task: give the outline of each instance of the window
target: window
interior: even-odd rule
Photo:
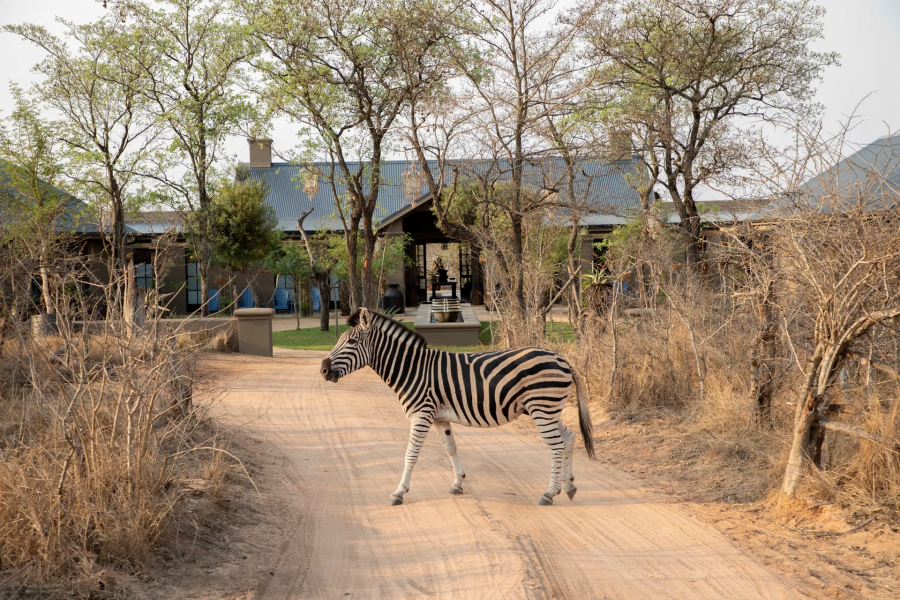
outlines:
[[[146,249],[139,249],[134,252],[133,258],[135,267],[135,277],[136,287],[141,289],[146,292],[154,288],[154,278],[152,252]]]
[[[416,287],[418,295],[418,302],[425,302],[427,299],[427,290],[428,286],[427,277],[427,271],[428,267],[427,260],[427,244],[416,244],[416,265],[415,269],[416,277]]]
[[[471,280],[471,257],[467,243],[459,243],[459,261],[460,279],[462,283],[464,283]]]
[[[192,311],[197,309],[202,305],[199,271],[198,266],[196,262],[186,262],[186,269],[187,305],[188,311]]]
[[[135,265],[135,275],[136,287],[141,289],[145,292],[154,288],[153,265],[144,263]]]
[[[285,289],[287,292],[287,296],[289,301],[294,301],[294,285],[293,276],[281,274],[276,277],[277,282],[276,287],[278,289]]]

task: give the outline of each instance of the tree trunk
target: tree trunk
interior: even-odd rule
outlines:
[[[512,264],[513,270],[512,274],[514,287],[513,294],[517,310],[523,318],[527,315],[527,306],[524,289],[524,272],[523,268],[524,252],[524,238],[522,228],[522,222],[520,217],[516,216],[511,219],[511,225],[513,232],[513,252],[514,254]]]
[[[362,305],[371,310],[376,310],[378,301],[378,278],[374,270],[374,262],[376,242],[376,237],[372,228],[371,218],[364,218],[364,260],[362,272]],[[353,305],[351,299],[351,311],[355,311],[357,307]]]
[[[300,322],[301,314],[300,316],[301,300],[301,290],[299,282],[299,277],[295,276],[293,278],[294,302],[294,310],[296,318],[297,325],[297,329],[300,330]]]
[[[201,221],[199,225],[199,242],[197,250],[198,272],[200,279],[200,296],[201,316],[209,316],[209,310],[208,302],[209,296],[209,278],[213,252],[211,236],[212,218],[211,199],[207,188],[208,172],[209,165],[207,161],[207,143],[204,113],[204,107],[202,103],[198,108],[197,122],[200,126],[198,142],[199,168],[196,174],[198,187],[198,205]]]
[[[46,314],[53,314],[56,312],[52,302],[50,290],[49,275],[48,269],[44,265],[46,260],[42,259],[40,269],[39,269],[41,277],[41,292],[44,305],[44,310]]]
[[[320,331],[329,331],[330,315],[330,273],[319,273],[316,279],[320,297]]]
[[[107,162],[106,170],[110,188],[111,208],[111,213],[110,234],[112,239],[113,255],[112,257],[114,269],[120,272],[124,272],[125,266],[125,218],[123,204],[122,191],[119,185],[112,165]],[[114,281],[119,278],[111,276],[110,280]]]
[[[685,251],[685,257],[686,263],[690,266],[697,266],[700,261],[700,241],[701,223],[699,215],[694,214],[689,216],[681,222],[681,227],[684,233],[686,246]]]
[[[766,302],[763,327],[751,352],[751,365],[752,369],[751,390],[753,420],[759,425],[772,426],[771,417],[775,386],[773,367],[776,351],[776,327],[771,317],[771,310]]]
[[[812,458],[817,437],[814,433],[817,427],[819,405],[821,404],[821,398],[810,392],[800,408],[800,412],[794,426],[793,438],[782,488],[782,495],[790,497],[796,493],[807,460]]]
[[[200,299],[201,307],[201,316],[209,316],[209,310],[208,302],[209,296],[209,283],[210,259],[198,260],[198,274],[200,278],[200,291],[201,295]]]
[[[41,278],[41,293],[44,306],[44,312],[47,314],[55,314],[55,309],[52,300],[50,286],[50,277],[47,265],[49,261],[49,251],[48,244],[42,234],[40,243],[39,264],[39,271]]]
[[[676,171],[669,174],[666,186],[673,201],[680,220],[679,227],[683,234],[685,246],[685,260],[688,266],[694,267],[698,265],[700,257],[699,247],[701,227],[701,221],[693,197],[693,189],[687,189],[682,193],[678,186],[678,175]]]
[[[803,391],[803,401],[799,403],[796,412],[791,447],[782,486],[782,495],[788,497],[792,496],[796,493],[803,471],[805,460],[810,456],[811,444],[810,433],[818,418],[818,409],[821,402],[821,395],[816,393],[816,384],[824,353],[824,346],[817,345],[814,354],[810,357],[807,367],[807,374]]]
[[[336,306],[336,314],[347,315],[351,314],[352,301],[349,286],[342,284],[345,282],[338,282],[338,293],[337,295],[340,306],[339,313]]]
[[[581,265],[579,264],[581,259],[580,254],[581,244],[579,244],[580,239],[579,220],[575,219],[573,221],[567,245],[568,255],[568,273],[570,278],[576,278],[570,285],[569,296],[570,300],[569,305],[569,318],[576,339],[580,339],[582,332],[582,306],[581,283],[580,277],[576,276]]]
[[[358,244],[359,238],[358,233],[360,217],[357,215],[352,215],[350,221],[350,231],[345,231],[345,240],[348,256],[348,280],[351,302],[351,310],[355,311],[358,307],[361,294],[361,285],[358,266]]]
[[[133,259],[133,255],[129,255],[126,263],[124,275],[123,300],[122,308],[123,312],[123,318],[127,333],[129,338],[133,335],[135,327],[134,319],[136,310],[136,288],[135,271]]]

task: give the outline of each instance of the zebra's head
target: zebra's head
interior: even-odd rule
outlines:
[[[349,329],[343,334],[327,358],[323,359],[320,372],[326,380],[335,383],[341,378],[369,364],[370,353],[369,334],[373,319],[373,315],[365,308],[360,308],[357,312],[350,316],[348,320]]]

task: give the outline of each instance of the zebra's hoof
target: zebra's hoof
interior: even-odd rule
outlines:
[[[452,486],[449,491],[450,494],[455,495],[460,495],[464,493],[463,489],[461,487],[453,486]]]
[[[573,500],[575,495],[577,491],[577,487],[573,486],[570,490],[566,490],[566,492],[565,492],[570,500]]]
[[[553,499],[543,494],[538,503],[540,505],[552,505],[553,503]]]
[[[393,506],[401,505],[403,502],[403,497],[391,496],[391,500],[390,505]]]

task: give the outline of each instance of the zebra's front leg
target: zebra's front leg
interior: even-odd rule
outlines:
[[[450,494],[463,494],[462,482],[465,477],[465,473],[457,454],[457,449],[450,423],[445,421],[439,421],[434,424],[439,430],[442,444],[450,459],[454,470],[455,478],[449,491]]]
[[[402,504],[404,494],[409,490],[412,471],[417,461],[422,445],[433,422],[433,414],[420,414],[412,418],[411,423],[409,440],[406,455],[404,472],[397,490],[391,496],[391,506]]]

